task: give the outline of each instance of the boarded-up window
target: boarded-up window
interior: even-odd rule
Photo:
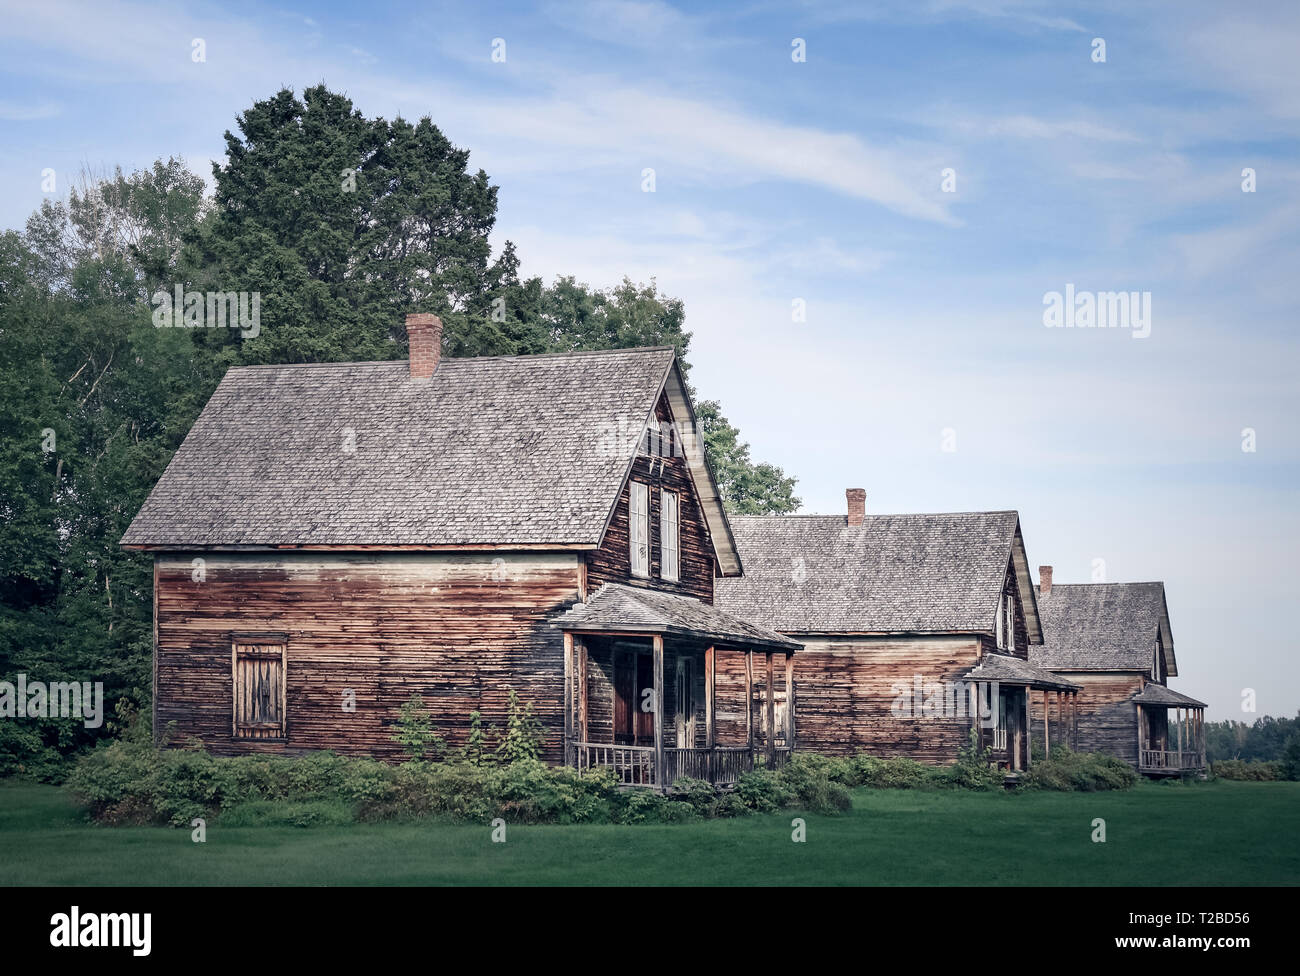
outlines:
[[[673,581],[679,580],[679,498],[678,493],[664,490],[661,494],[660,529],[661,563],[660,574],[663,579]]]
[[[269,739],[285,737],[285,642],[245,642],[237,638],[233,644],[232,656],[233,678],[233,735],[238,738]]]
[[[629,489],[630,553],[631,573],[636,576],[649,577],[649,497],[648,486],[642,483],[630,482]]]

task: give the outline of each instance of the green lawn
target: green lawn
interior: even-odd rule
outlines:
[[[1168,785],[1145,783],[1130,793],[993,795],[952,792],[854,791],[854,811],[839,817],[807,817],[807,843],[791,842],[791,814],[670,826],[511,826],[506,844],[491,843],[489,827],[437,824],[225,828],[210,822],[205,844],[194,844],[188,830],[92,826],[59,788],[0,780],[0,884],[629,884],[1122,884],[1300,884],[1300,783],[1208,783]],[[1093,818],[1106,820],[1107,843],[1092,843]]]

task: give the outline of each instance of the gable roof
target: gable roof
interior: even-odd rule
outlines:
[[[1055,671],[1105,671],[1112,670],[1150,672],[1153,661],[1154,643],[1158,635],[1162,638],[1167,674],[1177,676],[1173,641],[1162,581],[1136,583],[1054,584],[1047,595],[1040,595],[1039,602],[1044,631],[1044,644],[1031,650],[1031,660],[1035,665]]]
[[[1162,684],[1150,682],[1139,692],[1131,696],[1131,700],[1138,703],[1165,706],[1193,708],[1207,708],[1204,703],[1175,691]]]
[[[1037,689],[1052,690],[1077,691],[1081,689],[1080,685],[1032,665],[1022,658],[1000,653],[987,653],[978,665],[969,669],[964,676],[966,680],[978,682],[994,682],[1011,685],[1027,685]]]
[[[745,568],[743,578],[717,581],[714,598],[722,608],[785,633],[992,633],[1001,589],[1009,563],[1017,574],[1031,643],[1041,640],[1035,600],[1016,511],[868,516],[861,526],[849,526],[844,516],[737,516],[731,522]]]
[[[709,641],[790,651],[800,649],[803,645],[784,636],[740,618],[694,598],[619,583],[605,583],[583,603],[576,604],[553,621],[560,629],[593,632],[622,632],[675,634]]]
[[[640,444],[640,436],[665,385],[682,386],[670,346],[598,352],[441,360],[431,380],[412,380],[407,361],[240,367],[229,370],[121,541],[124,545],[147,547],[405,546],[598,547]],[[738,567],[717,489],[702,462],[702,446],[684,440],[684,449],[701,455],[695,474],[700,497],[718,513],[709,521],[721,562]]]

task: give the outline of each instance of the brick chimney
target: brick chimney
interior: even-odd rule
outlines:
[[[846,489],[847,509],[847,525],[852,526],[862,526],[865,516],[865,490],[860,488]]]
[[[406,315],[406,325],[410,354],[410,378],[415,379],[427,379],[431,378],[439,362],[442,336],[442,323],[438,316],[431,313],[412,313]]]
[[[1039,566],[1040,587],[1040,594],[1044,596],[1050,595],[1052,587],[1053,567],[1049,565]]]

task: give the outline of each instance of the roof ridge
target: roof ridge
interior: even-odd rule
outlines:
[[[1018,515],[1018,509],[994,509],[992,510],[974,510],[954,512],[909,512],[887,513],[870,513],[864,516],[864,520],[884,518],[990,515]],[[804,519],[838,519],[842,521],[846,519],[845,514],[797,513],[764,513],[762,514],[737,514],[727,516],[733,520],[743,520],[747,519],[758,520]]]
[[[1053,583],[1052,589],[1072,587],[1134,586],[1157,585],[1164,585],[1164,580],[1141,580],[1137,581],[1117,581],[1074,583]]]
[[[672,351],[675,355],[675,347],[668,345],[654,346],[640,346],[594,350],[575,350],[540,353],[465,357],[445,356],[440,359],[439,364],[448,363],[456,364],[503,360],[518,361],[564,358],[576,358],[635,353],[644,353]],[[230,371],[297,368],[376,366],[404,366],[409,362],[405,357],[388,360],[350,361],[321,363],[245,364],[230,367]]]

